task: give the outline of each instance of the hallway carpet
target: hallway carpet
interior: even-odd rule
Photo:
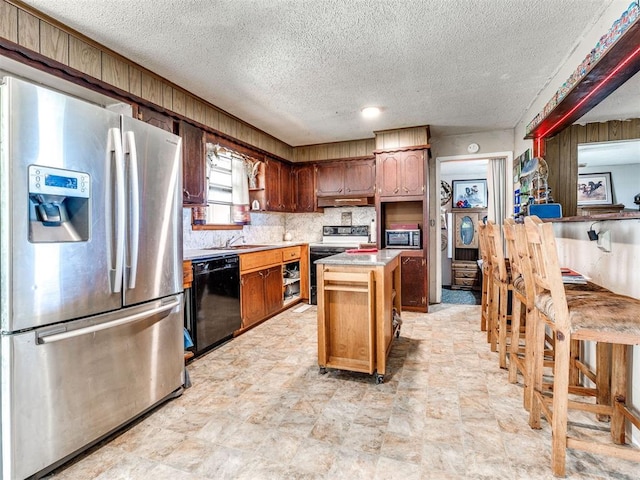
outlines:
[[[522,386],[509,384],[506,371],[499,369],[496,353],[490,352],[485,333],[479,331],[479,306],[440,304],[429,314],[403,312],[402,334],[392,345],[385,382],[378,386],[370,375],[332,370],[321,376],[317,365],[316,306],[297,314],[290,309],[195,361],[189,367],[193,385],[180,396],[152,412],[123,433],[49,477],[58,480],[130,480],[319,479],[323,480],[532,479],[554,479],[550,472],[550,430],[544,421],[542,430],[530,430],[522,403]],[[567,479],[637,479],[639,464],[569,451]]]
[[[480,305],[481,301],[481,292],[478,290],[467,290],[453,289],[442,286],[441,303],[452,304]]]

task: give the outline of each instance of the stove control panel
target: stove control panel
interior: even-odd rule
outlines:
[[[369,236],[369,228],[368,224],[363,226],[323,226],[323,236]]]

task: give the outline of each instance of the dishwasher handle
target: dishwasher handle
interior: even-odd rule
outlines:
[[[117,320],[102,323],[69,331],[65,331],[60,333],[45,333],[41,336],[37,334],[37,344],[44,344],[51,343],[89,334],[135,322],[172,309],[180,304],[180,300],[176,299],[170,303],[125,317]]]

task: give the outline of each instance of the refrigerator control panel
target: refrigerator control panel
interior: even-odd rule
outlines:
[[[55,195],[71,197],[90,198],[90,181],[88,173],[60,169],[37,165],[31,165],[28,167],[29,179],[29,194]]]

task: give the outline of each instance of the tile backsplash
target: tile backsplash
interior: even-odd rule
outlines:
[[[293,214],[277,213],[251,213],[251,225],[246,225],[240,230],[191,230],[191,209],[183,208],[183,241],[184,249],[197,249],[222,245],[229,239],[240,235],[244,236],[244,242],[249,244],[262,243],[278,243],[283,241],[286,232],[291,233],[292,241],[312,243],[321,241],[322,235],[322,225],[343,225],[343,218],[348,218],[350,213],[352,225],[369,225],[376,216],[375,207],[347,207],[343,208],[326,208],[324,213],[297,213]]]

